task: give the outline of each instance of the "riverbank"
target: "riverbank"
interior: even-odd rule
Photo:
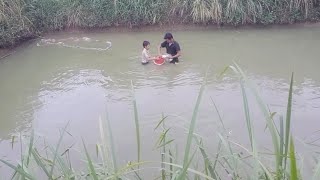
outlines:
[[[25,39],[16,44],[8,47],[0,48],[0,60],[10,55],[15,51],[17,47],[19,47],[35,39],[56,34],[65,33],[113,33],[118,32],[122,33],[135,32],[147,32],[160,31],[164,32],[185,31],[210,31],[215,32],[213,31],[228,30],[239,30],[270,29],[301,28],[306,28],[304,27],[313,28],[320,28],[320,22],[303,22],[305,23],[285,24],[280,24],[258,25],[245,25],[239,26],[225,25],[221,26],[213,25],[207,25],[185,24],[151,25],[138,26],[129,28],[128,26],[122,26],[102,28],[89,28],[91,29],[83,28],[69,28],[64,30],[58,31],[49,31],[44,33],[40,36],[35,36],[32,38]]]
[[[59,1],[53,0],[34,1],[26,0],[14,0],[10,1],[6,0],[2,0],[0,4],[0,14],[2,14],[0,33],[0,48],[14,46],[23,40],[28,38],[37,36],[43,33],[71,29],[97,29],[123,26],[131,28],[149,25],[154,25],[165,26],[169,24],[186,24],[223,26],[261,25],[284,24],[291,24],[305,22],[316,22],[320,20],[320,5],[319,1],[309,0],[302,1],[298,0],[281,0],[275,1],[253,0],[241,0],[237,1],[227,0],[199,0],[195,1],[187,0],[177,0],[169,1],[159,0],[151,1],[147,0],[133,1],[122,0],[110,1],[99,0],[91,1],[63,0]]]
[[[0,49],[0,60],[5,58],[9,56],[10,56],[13,51],[12,49]]]
[[[273,29],[280,28],[278,29],[293,28],[320,28],[320,21],[318,22],[303,22],[291,24],[267,24],[269,25],[256,24],[236,26],[230,25],[222,25],[218,26],[213,24],[205,25],[200,25],[189,23],[191,24],[177,24],[153,25],[144,25],[132,27],[124,26],[114,26],[102,28],[70,28],[59,31],[49,31],[42,34],[43,37],[49,34],[62,33],[66,32],[67,33],[72,33],[76,32],[81,33],[114,33],[118,32],[119,33],[124,32],[122,33],[131,32],[149,32],[160,31],[164,32],[179,31],[204,31],[208,30],[208,31],[233,30],[268,29]]]

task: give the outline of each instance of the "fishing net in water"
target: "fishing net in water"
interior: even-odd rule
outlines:
[[[89,50],[104,51],[108,50],[112,47],[112,43],[110,41],[106,41],[96,40],[86,37],[79,38],[73,37],[69,37],[71,38],[61,39],[41,39],[37,44],[38,47],[45,46],[58,46],[68,48],[72,48],[85,50]]]

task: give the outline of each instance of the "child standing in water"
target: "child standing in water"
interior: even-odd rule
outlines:
[[[150,60],[154,60],[156,59],[155,57],[151,57],[149,53],[150,46],[150,42],[148,41],[143,41],[143,45],[142,58],[141,56],[142,60],[141,63],[144,65],[148,64]]]

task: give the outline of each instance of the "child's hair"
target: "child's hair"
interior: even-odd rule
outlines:
[[[143,48],[144,48],[149,45],[150,45],[150,42],[148,41],[143,41]]]

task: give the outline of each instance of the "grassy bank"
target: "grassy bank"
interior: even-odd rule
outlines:
[[[320,20],[320,2],[317,0],[170,0],[172,1],[164,0],[0,0],[0,47],[12,46],[20,41],[39,35],[43,32],[61,30],[69,28],[103,28],[120,25],[129,27],[145,25],[177,23],[187,24],[191,23],[202,24],[232,25],[253,24],[278,24]]]
[[[159,162],[154,162],[144,159],[141,149],[141,145],[139,119],[139,111],[136,105],[136,101],[133,97],[133,104],[134,110],[133,121],[135,121],[136,137],[137,157],[127,164],[123,164],[119,163],[115,146],[109,119],[100,119],[101,143],[96,145],[96,153],[90,154],[87,150],[86,144],[83,142],[83,156],[88,169],[85,173],[73,168],[68,155],[73,151],[71,147],[67,149],[60,149],[64,136],[68,134],[67,127],[61,131],[61,135],[57,144],[52,146],[48,145],[38,148],[36,144],[32,133],[28,146],[22,156],[21,161],[18,165],[14,165],[7,161],[0,159],[1,162],[14,170],[13,179],[92,179],[96,180],[101,179],[146,179],[141,172],[147,172],[156,169],[158,173],[153,179],[164,179],[178,180],[193,179],[198,180],[202,179],[207,180],[298,180],[305,176],[304,163],[310,164],[295,150],[295,141],[294,134],[291,133],[291,113],[293,94],[293,73],[291,78],[287,100],[287,110],[284,116],[271,113],[257,92],[254,86],[246,76],[244,72],[236,64],[227,68],[237,74],[241,88],[243,108],[244,112],[242,116],[247,129],[247,134],[249,141],[249,148],[235,141],[229,137],[224,125],[224,121],[215,104],[213,106],[218,116],[218,121],[221,123],[222,131],[216,133],[215,137],[208,137],[209,142],[204,141],[197,132],[195,132],[200,104],[205,87],[205,81],[201,88],[188,125],[186,141],[183,151],[177,152],[174,146],[175,142],[168,125],[166,116],[162,116],[155,128],[160,133],[159,138],[154,144],[161,157]],[[269,134],[273,147],[270,152],[263,149],[259,149],[260,145],[266,143],[257,141],[250,110],[250,107],[247,96],[249,93],[254,95],[256,101],[263,115],[261,121],[265,121],[266,125],[266,130]],[[320,164],[318,160],[319,155],[315,152],[315,162],[311,171],[312,175],[309,174],[312,180],[316,180],[320,179]],[[215,143],[218,149],[212,149],[206,148],[206,143]],[[98,162],[93,161],[93,156],[101,158]],[[38,149],[45,150],[42,155]],[[39,176],[39,170],[43,176]],[[177,157],[183,157],[183,160]]]

